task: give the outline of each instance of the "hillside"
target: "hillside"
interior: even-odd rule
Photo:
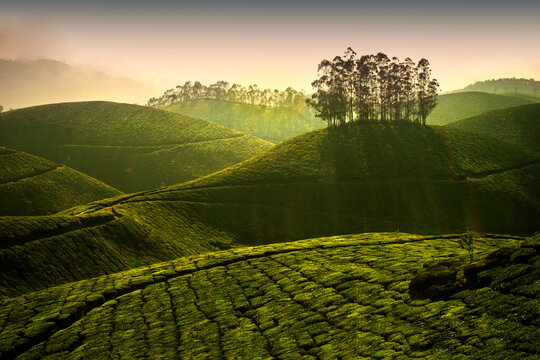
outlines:
[[[499,79],[494,79],[482,81],[478,81],[465,87],[460,91],[477,91],[491,93],[506,93],[511,94],[516,93],[526,94],[535,97],[540,95],[540,81],[532,79],[518,78],[501,78]]]
[[[540,212],[540,158],[497,140],[446,127],[372,125],[317,130],[284,142],[258,156],[217,173],[183,184],[100,201],[71,209],[47,218],[0,218],[0,243],[5,244],[0,253],[0,283],[3,294],[12,296],[33,290],[201,252],[223,249],[240,244],[249,245],[281,242],[323,236],[376,231],[401,231],[426,234],[461,232],[468,228],[482,232],[528,235],[537,231]],[[48,272],[34,273],[36,268],[48,268]],[[40,255],[27,259],[27,251]]]
[[[510,96],[515,98],[519,98],[523,99],[528,100],[534,103],[539,103],[540,101],[540,94],[537,96],[532,95],[524,93],[501,93],[501,95]]]
[[[22,152],[0,147],[0,216],[11,215],[40,215],[51,214],[75,206],[101,199],[121,195],[121,192],[97,180],[72,169],[32,155]]]
[[[480,284],[471,284],[441,300],[414,297],[410,287],[427,265],[467,259],[466,251],[459,247],[459,235],[425,237],[405,234],[387,233],[352,235],[225,251],[179,259],[129,271],[64,285],[0,302],[0,358],[58,358],[67,359],[136,358],[294,359],[299,358],[342,359],[376,358],[474,359],[533,359],[539,355],[539,318],[537,281],[540,268],[537,252],[538,241],[496,236],[475,239],[476,256],[483,261],[465,266],[481,268],[492,260],[503,265],[480,272],[476,279]],[[505,254],[511,259],[500,261],[496,257]],[[508,248],[492,253],[496,248],[512,246],[510,254]]]
[[[304,112],[299,112],[292,109],[260,106],[225,101],[211,100],[193,100],[176,103],[171,105],[165,109],[176,113],[194,116],[203,119],[256,136],[274,143],[278,143],[285,140],[306,132],[316,129],[324,127],[325,123],[321,120],[313,117],[310,111],[304,107]]]
[[[438,104],[427,119],[427,124],[432,125],[441,125],[450,123],[454,121],[477,115],[490,110],[498,109],[534,103],[531,100],[523,98],[504,95],[484,93],[482,92],[458,92],[449,94],[441,95],[438,98]]]
[[[70,101],[97,100],[107,99],[113,101],[133,103],[134,102],[143,103],[155,90],[153,85],[144,84],[125,78],[114,77],[88,67],[67,64],[59,61],[49,59],[29,60],[10,60],[0,59],[0,104],[6,110],[12,108],[20,108],[44,104]]]
[[[198,119],[148,107],[107,102],[81,102],[45,105],[12,111],[0,114],[0,145],[28,152],[71,167],[126,192],[134,192],[187,181],[219,170],[242,161],[270,148],[272,144],[252,136]]]
[[[540,104],[531,104],[521,106],[489,111],[476,116],[454,122],[448,125],[451,127],[491,136],[513,144],[525,149],[532,151],[540,152],[540,143],[539,139],[540,133]]]

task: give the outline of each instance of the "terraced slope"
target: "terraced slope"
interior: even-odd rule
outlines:
[[[530,151],[540,152],[540,103],[490,111],[473,117],[457,121],[448,125],[452,127],[494,137],[513,144]]]
[[[498,140],[444,127],[399,126],[381,125],[317,130],[285,142],[254,158],[212,175],[183,184],[100,201],[70,209],[49,218],[0,218],[0,243],[10,244],[0,251],[0,289],[6,297],[51,286],[200,252],[222,249],[240,244],[263,244],[342,234],[376,231],[402,231],[427,234],[462,232],[467,228],[484,232],[529,235],[538,230],[540,214],[540,157],[524,152]],[[65,228],[63,222],[84,221],[80,228]],[[51,269],[37,274],[35,269]],[[27,253],[39,254],[28,259]]]
[[[229,248],[235,244],[235,240],[229,235],[202,224],[194,213],[179,204],[164,201],[144,203],[133,205],[129,204],[121,209],[117,207],[105,207],[87,214],[26,217],[0,217],[0,297],[14,296],[60,284],[116,272],[183,256],[221,249]]]
[[[312,113],[307,109],[301,112],[292,109],[267,107],[223,101],[213,100],[193,100],[177,103],[166,107],[167,110],[180,114],[190,115],[203,119],[265,139],[274,143],[278,143],[306,132],[324,127],[325,123],[321,120],[313,117]]]
[[[539,339],[538,281],[540,274],[540,260],[535,247],[523,247],[516,261],[478,275],[488,280],[486,287],[459,292],[446,301],[412,300],[408,292],[411,279],[427,264],[442,260],[464,258],[468,255],[457,243],[458,236],[425,237],[402,234],[362,234],[232,250],[179,259],[134,270],[69,284],[6,300],[0,304],[0,358],[48,359],[109,358],[201,358],[250,359],[279,358],[283,359],[444,358],[532,359],[540,355]],[[476,256],[481,257],[501,246],[517,246],[521,240],[497,236],[475,240]]]
[[[148,107],[107,102],[80,102],[45,105],[12,111],[0,114],[0,145],[22,150],[74,168],[125,192],[134,192],[178,183],[209,174],[249,158],[271,147],[269,142],[202,120]]]
[[[482,231],[509,233],[533,233],[538,227],[540,188],[538,180],[540,161],[537,155],[526,153],[494,139],[443,127],[355,126],[336,129],[314,131],[281,144],[259,156],[215,174],[153,194],[140,194],[138,201],[165,198],[185,201],[193,208],[204,207],[205,223],[234,234],[240,243],[264,243],[336,234],[398,229],[416,233],[435,233],[461,231],[468,227]]]
[[[13,215],[42,215],[55,213],[68,208],[101,199],[121,195],[121,192],[97,180],[72,169],[32,155],[22,152],[0,147],[0,216]]]
[[[439,125],[448,124],[458,120],[470,117],[492,110],[528,104],[536,102],[526,98],[479,92],[461,92],[442,95],[438,96],[438,104],[427,119],[427,123],[431,125]]]

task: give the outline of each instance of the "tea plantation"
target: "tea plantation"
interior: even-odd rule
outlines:
[[[463,232],[468,228],[479,232],[530,235],[537,231],[540,214],[540,161],[538,157],[497,140],[445,127],[372,125],[317,130],[287,141],[252,159],[212,175],[184,184],[107,199],[70,209],[49,217],[0,217],[0,296],[15,296],[53,286],[185,256],[243,245],[266,244],[341,234],[398,230],[411,233],[436,234]]]
[[[427,123],[431,125],[439,125],[448,124],[458,120],[470,117],[495,109],[500,109],[527,104],[531,104],[538,101],[538,99],[533,100],[521,97],[515,97],[511,94],[505,95],[473,91],[468,91],[464,92],[459,92],[441,95],[439,96],[437,105],[427,119]]]
[[[0,147],[0,216],[13,215],[40,215],[51,214],[78,205],[105,198],[116,196],[123,193],[97,180],[68,167],[59,165],[51,161],[22,152]]]
[[[540,355],[539,336],[538,278],[540,274],[539,240],[495,235],[474,239],[474,250],[478,260],[502,246],[521,247],[506,265],[478,274],[489,280],[486,286],[464,290],[446,300],[412,299],[408,291],[411,280],[425,266],[443,260],[468,259],[468,253],[459,246],[460,235],[430,236],[410,235],[396,232],[341,236],[223,251],[188,257],[128,271],[76,282],[5,300],[0,303],[0,358],[37,359],[122,358],[327,359],[392,358],[457,359],[478,358],[501,359],[533,359]]]
[[[126,192],[134,192],[174,184],[212,173],[249,158],[270,148],[273,144],[255,137],[199,119],[143,106],[105,102],[80,102],[44,105],[0,113],[0,145],[28,152],[71,167]]]
[[[166,110],[180,114],[193,116],[199,118],[256,136],[274,143],[278,143],[309,131],[324,127],[325,123],[321,120],[314,117],[311,111],[305,107],[300,111],[287,108],[280,108],[261,106],[224,101],[200,99],[180,102],[167,106]]]
[[[508,142],[527,150],[532,151],[540,152],[540,143],[539,139],[540,133],[540,104],[532,104],[489,111],[482,114],[454,122],[447,126],[489,136]]]

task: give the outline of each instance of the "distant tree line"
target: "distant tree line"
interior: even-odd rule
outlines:
[[[431,71],[428,60],[422,59],[416,64],[409,58],[401,61],[396,57],[390,58],[382,52],[375,55],[366,55],[356,58],[356,53],[349,47],[343,57],[337,56],[332,61],[324,60],[318,66],[319,77],[311,84],[317,91],[305,101],[316,111],[316,116],[327,122],[329,126],[352,122],[394,122],[399,121],[420,123],[424,125],[427,117],[436,105],[439,85],[436,79],[431,79]]]
[[[235,102],[261,106],[289,108],[295,109],[299,111],[305,107],[307,96],[303,91],[297,91],[290,87],[283,91],[267,89],[261,89],[255,84],[247,87],[237,84],[230,85],[227,81],[219,81],[211,85],[207,86],[198,81],[192,82],[188,81],[183,85],[179,85],[172,89],[167,90],[160,98],[151,98],[146,105],[156,107],[165,107],[174,103],[193,100],[206,99]]]
[[[482,81],[478,81],[473,84],[467,86],[459,91],[478,91],[492,93],[521,93],[530,94],[536,96],[540,96],[540,81],[533,79],[518,78],[512,77],[514,78],[506,78],[494,79]]]

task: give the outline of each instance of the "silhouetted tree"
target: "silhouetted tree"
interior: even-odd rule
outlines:
[[[422,124],[425,125],[426,119],[429,114],[437,104],[437,94],[438,84],[436,80],[431,80],[431,71],[429,68],[429,63],[427,59],[422,58],[419,62],[417,68],[418,78],[418,82],[417,86],[418,90],[418,111]]]
[[[437,98],[438,82],[432,78],[428,60],[422,58],[416,67],[411,59],[407,58],[401,63],[397,57],[390,58],[382,52],[375,55],[365,55],[357,59],[354,50],[348,48],[343,57],[337,56],[332,61],[324,60],[318,66],[319,78],[312,82],[315,92],[306,102],[315,109],[316,115],[331,125],[357,121],[405,121],[425,124],[426,117],[436,104]]]

